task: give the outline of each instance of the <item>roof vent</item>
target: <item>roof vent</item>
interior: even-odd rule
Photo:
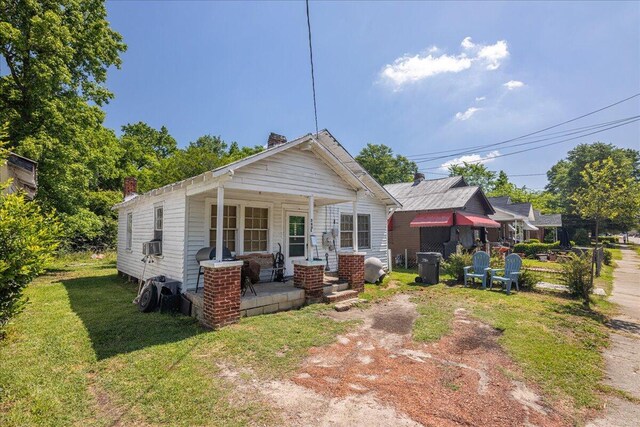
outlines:
[[[270,148],[283,144],[287,142],[287,138],[285,136],[271,132],[269,136],[267,146],[267,148]]]
[[[422,173],[417,172],[415,173],[414,174],[414,185],[416,185],[425,180],[425,175]]]

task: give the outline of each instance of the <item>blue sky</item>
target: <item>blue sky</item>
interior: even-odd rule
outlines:
[[[311,2],[311,11],[319,127],[329,129],[354,156],[367,142],[388,144],[399,154],[414,155],[494,143],[561,122],[640,92],[640,3],[587,2],[539,3],[457,3]],[[264,144],[270,131],[292,138],[314,130],[305,8],[304,2],[192,2],[108,1],[108,19],[129,45],[121,69],[109,73],[108,85],[116,97],[107,107],[106,125],[115,129],[129,122],[144,121],[155,127],[165,125],[182,146],[207,132],[244,145]],[[539,150],[489,161],[486,166],[512,174],[543,173],[578,143],[600,140],[625,147],[640,148],[640,126],[638,122],[624,127]],[[566,127],[579,127],[640,114],[640,97]],[[545,176],[513,177],[515,183],[541,189],[546,182]],[[419,163],[428,172],[440,173],[443,160]],[[501,154],[515,150],[496,147]],[[471,154],[492,156],[485,151]]]

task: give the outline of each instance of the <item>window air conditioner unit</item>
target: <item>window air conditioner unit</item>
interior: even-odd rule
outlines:
[[[152,241],[144,242],[143,245],[142,249],[143,255],[157,256],[162,254],[162,241],[156,240]]]

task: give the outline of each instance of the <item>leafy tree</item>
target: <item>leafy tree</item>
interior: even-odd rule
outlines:
[[[593,220],[595,224],[595,234],[596,250],[598,246],[598,236],[600,229],[600,225],[605,218],[614,220],[619,217],[633,218],[637,220],[640,216],[640,184],[633,174],[629,159],[623,158],[619,164],[613,158],[609,157],[602,160],[598,160],[587,164],[581,174],[584,183],[571,197],[577,211],[581,217]],[[594,251],[593,262],[597,251]]]
[[[86,216],[91,192],[100,190],[116,182],[120,173],[117,162],[120,155],[120,147],[114,133],[102,126],[104,115],[100,107],[113,97],[105,85],[108,68],[120,66],[120,54],[126,48],[120,35],[109,27],[103,0],[72,0],[18,1],[0,0],[0,52],[9,70],[8,74],[0,76],[0,122],[7,122],[9,149],[38,161],[39,189],[36,200],[47,211],[59,211],[62,218],[72,220],[75,215]]]
[[[640,181],[640,152],[637,150],[620,148],[613,145],[599,142],[591,144],[581,144],[577,146],[568,153],[567,158],[556,163],[547,173],[548,183],[546,190],[555,195],[553,201],[553,207],[564,214],[571,221],[570,216],[577,214],[575,202],[572,196],[586,186],[582,172],[588,164],[611,158],[616,165],[624,165],[624,173],[629,175],[636,181]],[[628,230],[634,224],[629,222],[630,218],[621,216],[611,221],[606,221],[602,224],[607,228]],[[575,226],[582,227],[589,225],[582,222],[577,221]]]
[[[0,183],[0,250],[0,339],[8,321],[21,309],[22,290],[35,276],[42,272],[53,255],[58,243],[58,238],[60,231],[60,226],[53,214],[43,215],[38,205],[25,199],[23,194],[2,194],[8,183]],[[0,143],[0,164],[5,161],[6,155]]]
[[[358,163],[382,185],[412,181],[415,174],[418,170],[416,163],[409,160],[405,157],[401,155],[394,156],[391,148],[382,144],[368,144],[363,148],[355,159]]]
[[[450,165],[448,168],[450,176],[463,176],[467,184],[481,187],[484,192],[487,193],[493,190],[496,185],[496,173],[488,169],[484,164],[478,163],[469,163],[465,162],[461,165]]]

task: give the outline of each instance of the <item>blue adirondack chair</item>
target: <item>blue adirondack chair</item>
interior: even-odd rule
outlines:
[[[515,284],[517,290],[519,291],[519,287],[518,283],[521,272],[522,260],[517,254],[510,254],[505,259],[505,268],[501,269],[491,269],[490,288],[491,289],[494,281],[500,282],[505,285],[507,295],[510,294],[512,284]],[[498,275],[501,271],[505,272],[501,275]]]
[[[467,280],[470,279],[475,280],[475,278],[480,278],[482,281],[482,288],[485,289],[486,287],[486,280],[488,273],[490,269],[490,257],[488,253],[481,251],[474,253],[472,261],[473,266],[464,266],[464,286],[468,285],[467,284]]]

